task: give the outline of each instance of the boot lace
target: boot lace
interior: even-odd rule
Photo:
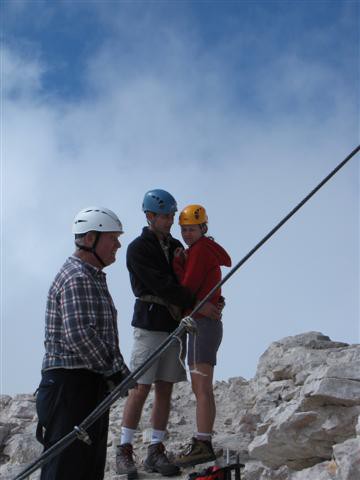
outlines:
[[[181,447],[180,448],[180,456],[187,456],[191,454],[194,448],[195,444],[192,442],[187,444],[186,444]]]
[[[133,456],[136,457],[134,453],[133,448],[131,444],[127,445],[120,445],[118,451],[118,453],[121,459],[125,465],[127,467],[134,466],[134,461]]]

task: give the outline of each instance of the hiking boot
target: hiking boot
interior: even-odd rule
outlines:
[[[129,480],[134,480],[138,478],[138,474],[133,458],[133,446],[129,443],[128,443],[117,446],[116,455],[116,470],[117,474],[127,474]]]
[[[192,466],[212,461],[214,461],[216,458],[212,445],[211,441],[201,440],[194,437],[193,436],[191,444],[188,445],[182,453],[175,457],[174,462],[177,465],[181,467]]]
[[[164,445],[161,443],[157,443],[149,446],[148,449],[148,453],[147,457],[144,462],[144,467],[146,471],[151,472],[157,472],[165,476],[170,476],[179,475],[180,471],[179,467],[170,462],[166,454]]]

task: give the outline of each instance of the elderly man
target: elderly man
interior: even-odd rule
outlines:
[[[83,421],[105,397],[109,390],[110,385],[118,384],[130,373],[119,350],[117,323],[117,312],[107,287],[106,278],[103,268],[115,262],[117,251],[120,247],[119,237],[123,232],[122,224],[116,215],[109,209],[98,207],[90,207],[79,212],[74,219],[72,231],[75,235],[76,252],[68,258],[56,276],[50,288],[47,302],[45,326],[45,354],[42,367],[42,377],[37,396],[36,404],[39,421],[37,431],[37,437],[46,450]],[[91,446],[78,439],[42,468],[41,480],[103,480],[106,455],[108,424],[108,413],[97,420],[88,430]]]

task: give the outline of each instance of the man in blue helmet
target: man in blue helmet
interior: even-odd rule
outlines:
[[[170,193],[160,189],[147,191],[144,198],[142,208],[146,216],[148,226],[143,228],[142,234],[127,247],[127,265],[130,275],[131,285],[136,298],[132,323],[134,330],[134,342],[130,370],[138,368],[178,326],[182,309],[191,309],[197,301],[192,292],[179,284],[173,271],[172,266],[174,251],[183,245],[170,234],[177,208],[176,201]],[[152,367],[139,379],[137,388],[130,391],[124,408],[120,444],[117,448],[116,460],[117,474],[128,474],[128,479],[137,479],[137,470],[133,458],[133,438],[140,420],[143,406],[153,383],[155,393],[152,414],[152,436],[144,466],[147,471],[158,472],[165,476],[172,476],[180,473],[180,469],[168,460],[163,443],[170,410],[170,403],[173,384],[186,380],[186,373],[179,359],[180,351],[179,343],[173,342]],[[220,310],[208,301],[200,311],[206,316],[217,320],[220,316]]]

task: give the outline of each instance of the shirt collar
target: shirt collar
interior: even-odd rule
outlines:
[[[106,277],[106,273],[101,270],[103,269],[98,268],[76,256],[73,255],[69,257],[71,261],[73,261],[77,262],[81,264],[94,275],[101,275]]]
[[[173,238],[171,234],[169,232],[169,234],[164,240],[160,240],[157,236],[150,228],[145,226],[144,228],[143,226],[142,234],[143,236],[153,238],[160,242],[169,243],[170,243]]]

